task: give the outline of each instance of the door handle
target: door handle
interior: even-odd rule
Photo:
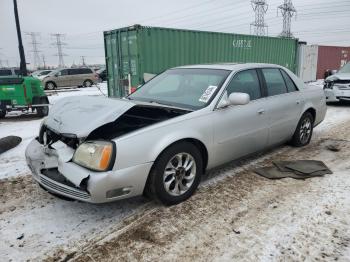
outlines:
[[[258,112],[258,114],[262,115],[263,113],[264,115],[265,111],[264,109],[260,109],[256,112]]]
[[[300,100],[297,100],[296,103],[297,104],[299,105],[300,104]]]

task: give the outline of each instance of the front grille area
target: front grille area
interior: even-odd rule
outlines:
[[[57,169],[45,169],[47,170],[42,170],[40,178],[40,183],[49,189],[55,190],[59,192],[60,192],[72,197],[76,197],[82,199],[89,199],[90,197],[89,193],[88,192],[78,188],[72,183],[66,179],[63,175],[59,173]]]
[[[40,130],[38,139],[39,143],[44,144],[45,144],[46,141],[46,144],[50,145],[58,141],[59,140],[66,144],[74,149],[78,148],[79,142],[78,138],[74,135],[70,135],[70,136],[59,134],[48,128],[47,126],[43,125]],[[46,139],[44,139],[44,136],[46,136]]]

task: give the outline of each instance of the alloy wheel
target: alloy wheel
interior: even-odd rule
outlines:
[[[302,122],[301,126],[300,127],[300,140],[304,145],[309,139],[311,134],[312,126],[311,119],[309,118],[305,118]]]
[[[197,169],[196,163],[192,155],[182,152],[184,153],[179,153],[172,157],[166,165],[163,177],[163,184],[166,192],[173,196],[178,196],[182,195],[188,191],[193,183],[195,179],[196,173],[196,167]]]

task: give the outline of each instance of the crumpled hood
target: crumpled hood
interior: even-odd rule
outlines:
[[[45,119],[45,125],[54,131],[60,133],[69,134],[73,134],[80,138],[85,138],[94,130],[102,125],[112,122],[136,104],[127,100],[106,98],[107,97],[80,96],[75,97],[69,97],[61,99],[50,108],[49,116]]]
[[[337,73],[335,74],[330,76],[326,78],[326,81],[344,80],[350,80],[350,73]]]

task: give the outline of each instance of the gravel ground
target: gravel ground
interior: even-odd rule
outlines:
[[[42,260],[53,261],[61,260],[90,261],[206,261],[210,260],[225,261],[239,260],[244,261],[329,261],[350,261],[350,194],[350,180],[348,176],[350,149],[350,109],[349,105],[330,105],[325,122],[315,129],[314,137],[311,144],[304,148],[294,148],[287,146],[282,146],[246,159],[232,163],[206,174],[197,193],[187,201],[172,207],[164,207],[141,197],[104,205],[94,205],[60,199],[49,194],[33,182],[25,165],[23,151],[28,141],[35,135],[39,120],[24,117],[25,121],[7,121],[0,123],[0,135],[18,133],[26,138],[21,146],[0,156],[0,253],[1,261],[38,261]],[[312,159],[324,161],[334,173],[326,176],[304,180],[285,179],[279,180],[269,180],[252,173],[254,168],[272,164],[272,160]],[[331,144],[340,150],[336,152],[327,149]]]

